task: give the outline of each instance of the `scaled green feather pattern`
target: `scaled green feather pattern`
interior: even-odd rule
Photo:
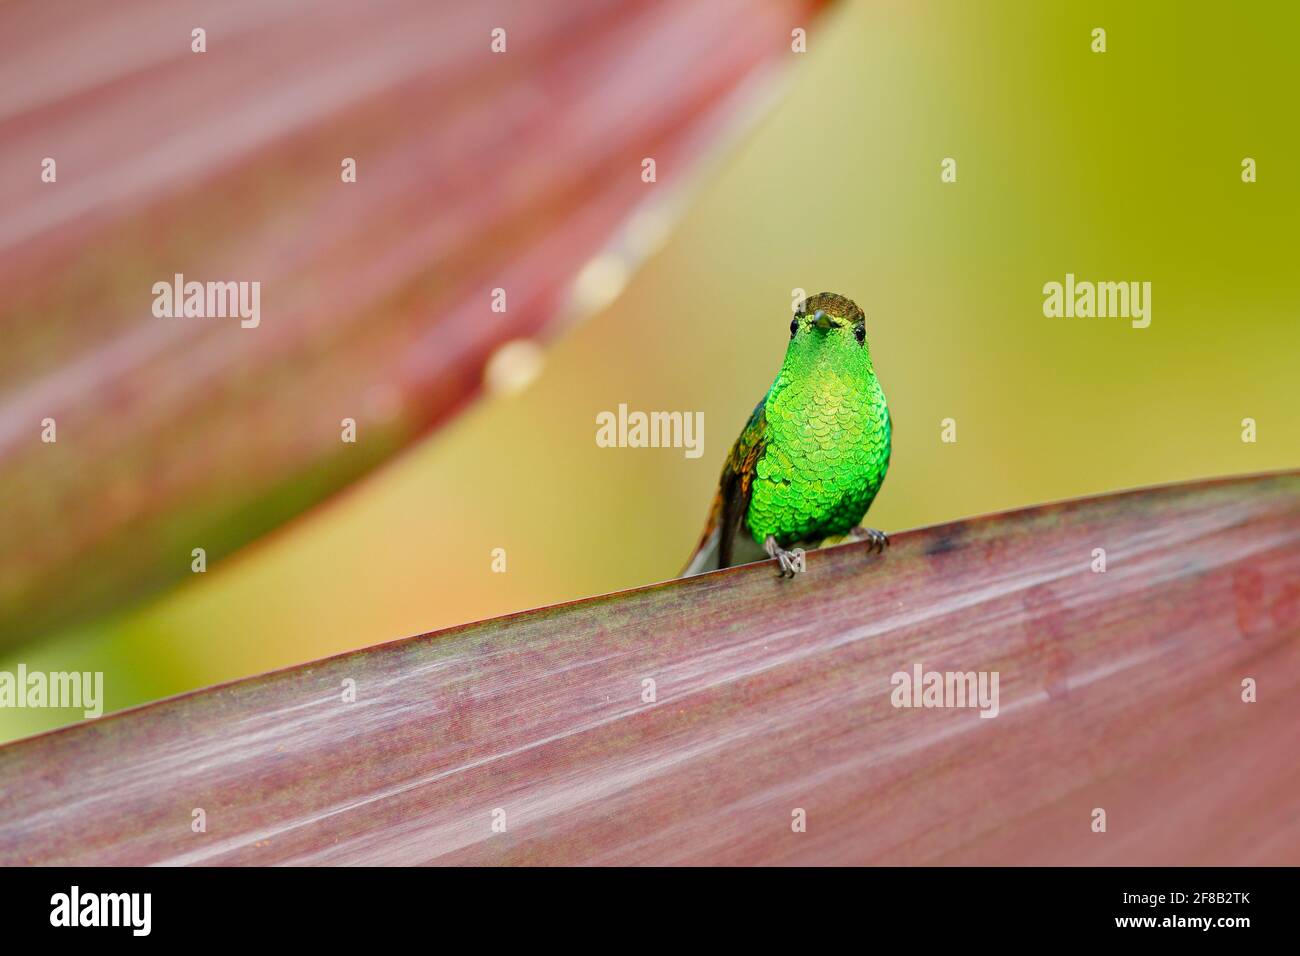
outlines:
[[[846,534],[858,526],[882,486],[891,458],[892,422],[884,391],[875,373],[862,311],[849,299],[831,292],[810,296],[791,322],[791,336],[782,367],[763,401],[759,403],[726,459],[710,519],[688,573],[731,564],[736,550],[733,537],[742,525],[760,547],[771,536],[781,548]]]
[[[772,534],[782,546],[847,533],[863,518],[884,481],[891,454],[891,423],[884,392],[869,362],[843,362],[842,357],[792,348],[764,403],[767,424],[764,454],[756,463],[746,524],[759,544]]]

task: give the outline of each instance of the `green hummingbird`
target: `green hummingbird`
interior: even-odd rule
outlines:
[[[794,315],[784,362],[766,396],[759,402],[726,459],[705,531],[683,576],[762,559],[764,554],[778,561],[783,577],[804,571],[805,547],[848,534],[867,540],[881,553],[889,540],[883,532],[859,525],[883,483],[890,462],[892,423],[884,392],[875,372],[866,337],[864,313],[855,303],[841,295],[823,292],[807,298]]]

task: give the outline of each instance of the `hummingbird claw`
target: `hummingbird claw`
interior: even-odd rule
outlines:
[[[878,553],[882,553],[890,542],[887,534],[879,530],[860,526],[852,529],[852,533],[855,538],[864,539],[868,542],[869,550],[873,549]]]
[[[764,543],[764,547],[769,556],[776,559],[780,565],[782,577],[791,577],[806,570],[805,550],[798,548],[787,550],[780,547],[774,536],[769,535]]]

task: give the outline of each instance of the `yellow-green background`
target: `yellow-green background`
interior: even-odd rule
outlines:
[[[816,23],[778,107],[710,172],[669,239],[608,308],[552,346],[538,380],[522,394],[489,399],[345,494],[157,601],[112,620],[22,648],[0,660],[0,668],[104,670],[109,709],[447,625],[664,579],[675,574],[696,539],[725,450],[778,367],[785,345],[792,287],[842,292],[860,303],[896,424],[893,464],[871,520],[889,531],[1053,499],[1173,480],[1300,466],[1300,309],[1297,298],[1299,16],[1291,4],[855,2]],[[635,409],[705,411],[705,455],[690,461],[679,451],[598,449],[594,416],[623,402]],[[1041,286],[1069,272],[1081,279],[1152,282],[1153,323],[1142,331],[1118,319],[1044,319]],[[0,740],[74,720],[70,711],[0,710]],[[957,419],[958,443],[940,443],[940,419]],[[940,183],[940,160],[957,159],[958,183]],[[1241,419],[1258,420],[1258,443],[1241,442]],[[1244,156],[1258,161],[1258,183],[1240,181]],[[1092,54],[1090,31],[1107,29],[1108,52]],[[508,572],[492,573],[490,550],[506,548]]]

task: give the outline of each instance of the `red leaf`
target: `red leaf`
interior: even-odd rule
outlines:
[[[1300,798],[1294,758],[1300,739],[1300,472],[1144,490],[965,521],[899,535],[883,558],[855,545],[809,554],[807,574],[782,581],[771,564],[755,565],[460,627],[165,701],[0,748],[0,863],[900,863],[1295,864],[1300,857]],[[973,708],[901,708],[891,705],[891,676],[923,669],[999,672],[999,714],[983,720]],[[206,811],[208,832],[190,832],[193,809]],[[1257,681],[1259,702],[1242,702],[1243,679]],[[1092,832],[1094,808],[1107,811],[1107,832]],[[1096,547],[1106,549],[1106,573],[1091,570]],[[794,810],[806,811],[807,832],[792,831]],[[346,680],[356,681],[356,703],[340,700]],[[655,702],[643,702],[646,679],[655,681]]]
[[[336,2],[228,2],[200,11],[172,3],[104,4],[80,13],[76,30],[46,5],[12,3],[1,8],[0,157],[0,499],[10,503],[0,530],[0,641],[32,635],[156,589],[187,574],[194,546],[217,558],[336,490],[452,414],[479,390],[486,359],[507,340],[544,336],[591,304],[572,297],[574,275],[604,248],[628,265],[646,250],[620,227],[639,206],[682,197],[694,159],[742,119],[767,65],[791,62],[790,25],[805,23],[819,3],[572,0],[565,4],[384,2],[358,6]],[[243,330],[235,319],[155,319],[152,286],[179,273],[192,280],[261,282],[262,324]],[[364,439],[350,446],[339,439],[342,418],[354,418]],[[508,54],[490,52],[490,31],[507,26]],[[190,29],[206,27],[208,52],[190,52]],[[641,159],[656,158],[658,182],[641,182]],[[343,157],[357,160],[357,183],[339,180]],[[508,312],[491,311],[491,289],[506,288]],[[40,181],[41,160],[57,160],[57,182]],[[57,421],[57,444],[39,440],[47,416]]]

